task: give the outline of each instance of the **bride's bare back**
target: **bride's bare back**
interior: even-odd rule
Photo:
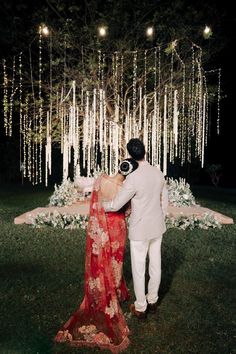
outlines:
[[[119,181],[116,175],[114,176],[103,175],[101,179],[101,184],[100,186],[101,190],[101,194],[103,201],[109,201],[113,199],[115,197],[122,185],[122,182]]]

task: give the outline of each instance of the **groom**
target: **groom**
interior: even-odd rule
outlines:
[[[152,166],[144,159],[145,155],[145,148],[143,142],[138,139],[131,139],[127,145],[128,154],[139,163],[138,169],[128,175],[121,189],[115,198],[110,202],[103,202],[105,211],[117,211],[131,199],[131,213],[129,221],[129,232],[131,259],[132,274],[136,301],[130,305],[130,310],[133,315],[140,319],[145,319],[147,312],[151,313],[155,313],[157,308],[158,293],[161,277],[161,248],[162,236],[166,229],[164,218],[167,210],[168,199],[164,176],[158,168]],[[148,291],[145,295],[145,273],[147,253],[149,257],[149,274]]]

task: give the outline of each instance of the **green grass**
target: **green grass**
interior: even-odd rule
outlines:
[[[53,343],[53,337],[61,326],[79,305],[83,294],[85,232],[50,229],[33,229],[29,226],[13,224],[14,217],[36,207],[47,205],[51,191],[42,188],[18,187],[0,188],[0,311],[1,315],[0,354],[73,353],[100,353],[100,349],[72,349],[62,345]],[[200,354],[215,353],[235,353],[235,313],[234,309],[235,279],[235,253],[236,225],[228,225],[219,230],[196,230],[191,231],[169,230],[164,237],[162,250],[163,258],[163,269],[158,312],[156,316],[149,316],[145,322],[138,322],[136,318],[128,318],[128,324],[131,330],[131,344],[125,353],[165,354],[192,353]],[[236,219],[236,191],[199,187],[195,187],[194,194],[202,205],[216,210]],[[127,243],[124,271],[127,282],[132,294],[129,248]],[[124,304],[122,310],[128,314],[128,304]]]

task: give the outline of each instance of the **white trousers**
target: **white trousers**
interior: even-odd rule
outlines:
[[[158,292],[160,284],[161,278],[161,247],[162,237],[149,240],[139,241],[130,240],[131,262],[132,273],[134,289],[136,300],[134,304],[137,311],[146,311],[147,303],[155,303],[158,299]],[[147,253],[149,257],[149,275],[148,288],[148,292],[145,296],[145,281],[146,263]]]

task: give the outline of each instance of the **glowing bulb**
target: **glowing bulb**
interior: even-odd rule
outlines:
[[[46,25],[42,25],[41,27],[40,25],[40,30],[42,34],[42,35],[47,36],[49,35],[49,30],[47,26]]]
[[[149,37],[153,36],[154,32],[154,28],[152,27],[148,27],[146,31],[146,35]]]
[[[212,31],[211,30],[209,26],[205,26],[204,33],[205,34],[207,35],[208,34]]]
[[[99,36],[104,37],[106,36],[107,32],[107,30],[105,26],[102,26],[98,28],[98,30]]]
[[[210,27],[209,26],[205,26],[204,30],[203,31],[203,36],[205,39],[209,39],[211,37],[212,33],[212,31]]]

